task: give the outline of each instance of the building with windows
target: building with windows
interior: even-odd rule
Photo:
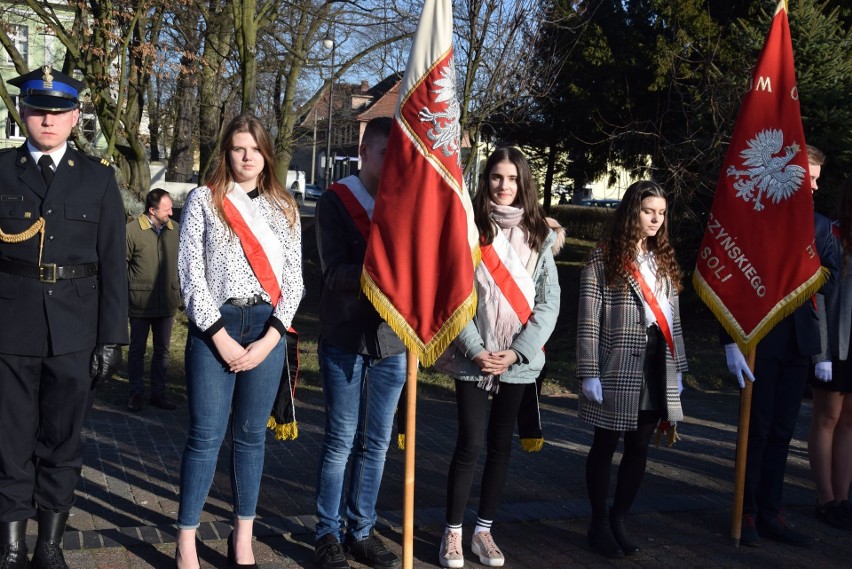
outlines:
[[[359,145],[366,123],[374,117],[392,117],[398,99],[402,73],[394,73],[372,87],[365,80],[358,84],[337,83],[333,85],[331,104],[331,142],[330,146],[331,176],[326,162],[328,147],[328,116],[329,112],[328,85],[323,88],[323,92],[316,103],[301,118],[297,127],[293,154],[290,165],[290,169],[306,171],[307,182],[325,188],[330,181],[340,179],[358,171],[359,167]]]
[[[18,92],[16,87],[6,84],[5,81],[18,75],[15,64],[17,57],[29,71],[46,65],[61,69],[65,54],[65,48],[59,40],[39,18],[24,4],[12,1],[0,1],[0,24],[10,40],[9,47],[0,49],[0,76],[12,106],[17,107]],[[26,137],[4,103],[0,108],[0,124],[4,126],[0,141],[0,148],[18,147]],[[88,99],[88,92],[84,91],[80,97],[80,118],[79,125],[89,142],[96,143],[98,136],[98,125],[93,105]],[[74,13],[61,5],[54,5],[53,9],[60,19],[67,19],[68,26],[73,23]],[[82,75],[75,71],[75,78],[82,80]]]

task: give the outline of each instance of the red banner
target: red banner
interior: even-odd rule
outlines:
[[[464,187],[460,162],[460,109],[456,94],[455,69],[452,46],[452,5],[450,0],[426,0],[402,84],[379,187],[362,276],[362,288],[380,314],[426,367],[431,365],[473,316],[475,310],[474,267],[479,258],[478,239],[469,198]]]
[[[779,3],[740,110],[718,182],[710,216],[699,252],[693,282],[696,290],[744,352],[754,347],[778,321],[788,315],[819,289],[825,279],[814,242],[814,221],[806,145],[802,126],[789,25],[784,0]]]

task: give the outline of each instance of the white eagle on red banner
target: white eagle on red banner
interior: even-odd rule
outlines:
[[[432,150],[440,149],[445,157],[455,156],[459,165],[461,158],[459,151],[460,129],[460,106],[456,94],[454,57],[448,59],[447,64],[440,69],[441,78],[435,81],[435,85],[440,88],[431,90],[435,96],[433,100],[435,104],[446,104],[446,110],[434,111],[425,107],[420,110],[419,117],[421,121],[430,123],[432,127],[427,133],[428,138],[433,142]]]
[[[737,191],[736,196],[747,202],[754,201],[754,211],[761,211],[765,207],[760,201],[762,193],[775,204],[790,197],[800,188],[806,173],[803,167],[789,163],[801,149],[797,142],[785,147],[783,155],[778,155],[782,150],[784,135],[781,129],[767,129],[761,131],[747,143],[748,147],[738,153],[743,159],[744,170],[738,170],[734,165],[730,165],[726,175],[736,177],[733,187]]]

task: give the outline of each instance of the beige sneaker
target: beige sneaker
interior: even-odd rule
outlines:
[[[439,562],[441,567],[458,569],[464,567],[464,560],[462,550],[462,537],[460,532],[455,532],[446,530],[441,541],[439,555]]]
[[[472,552],[478,556],[482,564],[491,567],[503,567],[505,559],[501,551],[496,545],[490,532],[485,531],[476,534],[472,537],[471,546]]]

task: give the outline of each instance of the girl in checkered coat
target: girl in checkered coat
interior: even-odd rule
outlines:
[[[639,181],[629,187],[615,213],[611,226],[581,274],[577,348],[577,374],[583,384],[578,407],[581,419],[595,426],[594,439],[587,459],[586,474],[592,514],[588,536],[591,548],[611,558],[635,554],[640,549],[625,531],[624,518],[633,503],[645,471],[648,444],[659,421],[663,418],[675,423],[683,418],[680,400],[683,373],[687,368],[679,313],[678,294],[681,275],[667,232],[667,197],[662,187],[651,181]],[[613,504],[608,517],[606,508],[612,457],[623,433],[625,450],[619,468]]]

